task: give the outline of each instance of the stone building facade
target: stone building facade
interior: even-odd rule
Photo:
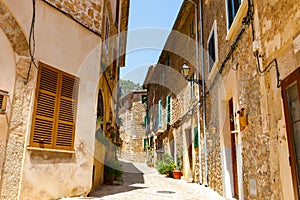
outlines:
[[[271,1],[245,0],[240,1],[206,0],[204,1],[184,1],[171,33],[162,52],[158,65],[150,67],[145,82],[148,93],[150,128],[147,133],[158,141],[161,140],[169,153],[183,149],[183,173],[186,179],[185,172],[188,154],[184,147],[186,132],[197,124],[197,118],[200,119],[201,140],[199,150],[191,154],[195,171],[194,180],[210,187],[227,198],[248,199],[299,199],[299,152],[299,79],[299,32],[299,1]],[[201,81],[200,116],[188,108],[194,105],[191,100],[189,105],[184,99],[188,89],[184,87],[179,76],[174,79],[174,74],[178,75],[184,61],[191,67],[189,79],[196,70],[200,71],[200,75],[196,79]],[[159,107],[159,100],[164,98],[171,92],[173,101],[180,103],[173,111],[171,124],[156,128],[155,122]],[[197,37],[186,39],[177,35],[186,34],[190,20],[194,17],[197,12]],[[168,138],[180,138],[180,142],[175,139],[175,149],[172,143]],[[162,71],[167,69],[163,79],[158,78]],[[199,51],[192,48],[192,43],[198,45]],[[176,80],[176,84],[168,84],[167,80]],[[177,118],[173,116],[174,112],[178,113]],[[192,126],[187,122],[190,118]],[[158,157],[154,150],[154,158]],[[188,116],[183,110],[188,110]],[[195,137],[192,142],[195,147]],[[196,5],[197,11],[193,12]]]
[[[147,130],[147,136],[151,141],[153,137],[154,146],[151,150],[149,156],[150,162],[154,164],[163,157],[163,154],[171,154],[176,165],[182,172],[183,178],[190,181],[199,182],[199,165],[196,165],[196,161],[199,160],[198,142],[198,126],[200,123],[200,112],[198,112],[199,90],[199,85],[194,82],[188,82],[181,73],[180,71],[185,62],[192,68],[190,74],[198,79],[196,58],[197,58],[195,41],[196,37],[195,14],[198,14],[193,4],[189,2],[185,1],[180,10],[172,30],[166,42],[157,64],[150,66],[143,86],[148,90],[148,110],[149,126]]]
[[[121,14],[121,10],[128,10],[128,1],[119,2],[122,7],[108,1],[88,1],[84,3],[65,1],[13,1],[0,0],[0,27],[1,59],[0,98],[1,104],[0,127],[1,147],[0,166],[1,173],[0,194],[0,199],[57,199],[62,197],[79,196],[86,196],[96,184],[101,184],[101,180],[97,183],[92,179],[94,170],[95,144],[97,97],[103,73],[99,64],[102,56],[102,30],[104,7],[111,13],[119,11],[119,17],[128,18],[128,12]],[[112,31],[126,31],[127,25],[126,23]],[[101,144],[101,154],[105,154],[106,148]],[[107,109],[113,109],[114,105],[106,104]],[[111,18],[111,24],[116,24],[112,16],[105,14]],[[98,179],[103,179],[103,170]],[[109,96],[106,89],[104,95]]]
[[[122,145],[119,151],[119,158],[134,162],[145,163],[146,161],[146,152],[144,144],[145,134],[145,130],[146,122],[145,124],[147,91],[143,90],[136,90],[138,91],[133,91],[128,94],[120,99],[120,108],[119,112],[120,122],[120,137],[122,141]]]
[[[206,131],[212,144],[213,154],[210,154],[210,149],[208,145],[208,159],[209,173],[208,184],[226,197],[235,197],[241,199],[263,199],[267,196],[271,199],[297,199],[297,190],[293,191],[291,169],[288,159],[294,154],[286,148],[290,145],[286,139],[290,137],[286,122],[283,116],[292,116],[283,109],[284,103],[281,94],[284,89],[282,84],[288,75],[292,73],[298,66],[296,54],[295,39],[299,33],[298,20],[299,3],[295,1],[289,3],[281,1],[242,1],[234,6],[228,1],[204,1],[202,5],[203,23],[204,72],[206,85],[205,92],[207,101],[206,108]],[[211,58],[209,43],[213,29],[215,34],[215,43],[214,55],[216,59],[210,73],[208,58]],[[276,18],[285,19],[288,23],[279,22]],[[220,161],[216,162],[216,155],[221,155]],[[233,16],[229,13],[235,10]],[[221,176],[223,184],[219,181]]]

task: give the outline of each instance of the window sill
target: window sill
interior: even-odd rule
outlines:
[[[208,79],[209,81],[213,80],[214,76],[215,77],[218,72],[218,67],[219,61],[215,61],[215,62],[212,69],[209,73]]]
[[[233,41],[233,38],[236,36],[240,26],[241,26],[242,22],[243,19],[247,12],[248,5],[248,1],[246,0],[242,0],[241,4],[235,17],[232,23],[230,28],[227,33],[227,35],[225,39],[228,41]]]
[[[32,147],[28,147],[25,149],[32,151],[37,151],[50,152],[63,153],[67,153],[74,154],[77,152],[74,150],[64,150],[54,149],[42,148]]]

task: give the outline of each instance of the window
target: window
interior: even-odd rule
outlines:
[[[165,61],[165,65],[170,66],[170,55],[168,54],[167,53]]]
[[[195,27],[194,22],[194,21],[193,19],[190,25],[190,37],[193,37],[195,33],[194,30],[194,25]]]
[[[212,31],[211,37],[210,37],[208,46],[209,60],[209,71],[210,73],[212,69],[215,62],[215,44],[214,39],[215,41],[214,31]]]
[[[192,100],[195,96],[195,83],[192,81],[190,81],[190,97]],[[194,79],[195,77],[194,72],[191,76],[191,79]]]
[[[106,54],[108,54],[109,42],[109,30],[110,32],[109,18],[107,14],[106,17],[106,22],[105,26],[106,24],[105,31],[105,39],[104,44],[106,52]]]
[[[162,100],[159,100],[158,103],[158,127],[161,127],[162,125]]]
[[[9,96],[8,92],[7,92],[0,90],[0,114],[6,114],[7,112],[6,108],[7,102],[7,97]]]
[[[142,102],[143,104],[147,103],[147,95],[142,95]]]
[[[228,20],[227,18],[228,22],[228,28],[229,30],[231,26],[236,15],[241,4],[241,0],[227,0],[227,12]]]
[[[172,116],[171,110],[171,106],[172,108],[171,104],[172,106],[171,101],[171,95],[168,95],[166,98],[166,124],[170,124],[171,122],[171,114]]]
[[[77,102],[78,80],[76,77],[41,63],[39,66],[38,78],[36,92],[36,96],[33,114],[33,122],[30,141],[30,145],[34,147],[69,150],[74,150],[74,143],[75,123]]]
[[[211,29],[210,35],[208,39],[207,47],[208,51],[208,71],[210,74],[213,70],[215,64],[218,60],[217,48],[217,30],[216,19],[213,24],[212,31]]]
[[[120,14],[120,0],[116,0],[116,13],[115,24],[118,25],[119,24],[119,20],[120,16],[119,18]]]
[[[227,21],[227,29],[228,31],[225,39],[230,41],[232,42],[237,35],[239,30],[242,25],[243,18],[246,16],[248,8],[248,1],[246,0],[225,0],[226,5]]]

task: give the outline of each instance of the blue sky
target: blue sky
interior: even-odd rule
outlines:
[[[127,44],[126,66],[121,69],[121,79],[130,80],[134,82],[142,84],[148,69],[149,65],[156,63],[161,52],[167,37],[173,25],[183,1],[184,0],[130,0],[129,22]]]

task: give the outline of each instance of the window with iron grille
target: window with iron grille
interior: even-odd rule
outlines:
[[[39,68],[37,85],[36,90],[36,96],[33,114],[33,122],[30,141],[30,146],[35,147],[68,150],[74,150],[74,144],[75,124],[77,103],[78,83],[78,79],[74,76],[66,73],[42,63],[40,63]]]

